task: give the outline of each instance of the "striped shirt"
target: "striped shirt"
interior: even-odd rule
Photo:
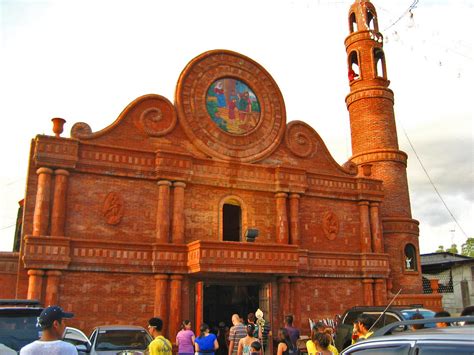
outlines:
[[[237,324],[239,325],[232,326],[230,329],[229,337],[229,341],[234,341],[233,345],[232,354],[236,355],[238,350],[238,344],[240,340],[246,336],[247,336],[246,327],[246,326],[242,324]]]

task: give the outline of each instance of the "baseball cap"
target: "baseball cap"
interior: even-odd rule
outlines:
[[[59,320],[63,318],[72,318],[75,314],[71,313],[64,312],[62,308],[56,305],[55,306],[51,306],[47,307],[43,310],[38,318],[38,324],[43,328],[47,327],[52,325],[55,320]]]

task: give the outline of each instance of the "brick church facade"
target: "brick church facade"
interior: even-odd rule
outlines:
[[[145,95],[130,103],[111,126],[94,133],[86,123],[75,123],[71,130],[71,138],[61,138],[61,119],[53,136],[39,135],[32,141],[19,253],[1,253],[0,263],[1,297],[39,299],[44,304],[58,304],[77,315],[70,323],[87,331],[98,324],[145,324],[152,315],[164,318],[167,333],[173,340],[181,320],[192,319],[194,324],[228,322],[233,311],[243,314],[260,308],[275,327],[281,324],[284,315],[293,314],[299,326],[305,326],[308,318],[332,317],[353,305],[386,305],[400,289],[395,305],[421,304],[434,310],[441,307],[439,295],[423,295],[418,239],[418,222],[412,219],[406,173],[407,155],[399,150],[393,109],[394,97],[389,85],[375,8],[369,1],[356,1],[349,10],[349,34],[346,39],[350,92],[346,98],[351,127],[352,157],[342,166],[335,161],[314,129],[302,121],[287,122],[283,97],[269,73],[254,60],[227,50],[208,51],[193,59],[181,73],[176,88],[174,104],[160,95]]]

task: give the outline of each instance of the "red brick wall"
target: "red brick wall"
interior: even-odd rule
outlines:
[[[155,285],[153,275],[143,275],[93,272],[89,273],[68,271],[61,276],[59,304],[66,310],[75,313],[75,317],[67,321],[69,325],[79,328],[88,334],[94,326],[110,324],[124,324],[146,326],[148,319],[153,317]]]
[[[0,252],[0,298],[10,299],[12,298],[16,298],[16,285],[18,266],[19,257],[19,253],[15,252]]]
[[[308,318],[315,320],[326,318],[333,319],[336,314],[341,314],[348,308],[358,305],[362,305],[363,301],[363,290],[361,281],[358,279],[342,279],[330,278],[304,277],[300,286],[301,293],[301,309],[300,313],[295,315],[299,320],[301,326],[302,334],[310,335],[308,322]]]
[[[301,247],[306,249],[318,251],[330,251],[337,244],[338,251],[345,252],[360,252],[360,236],[359,232],[360,228],[358,207],[356,202],[320,198],[307,196],[303,196],[300,200],[300,219],[301,241]],[[327,211],[332,211],[339,217],[339,232],[335,240],[330,240],[325,237],[322,227],[322,220],[323,214]]]
[[[156,182],[129,178],[112,177],[74,173],[69,176],[68,184],[67,205],[68,209],[65,232],[67,237],[85,239],[97,239],[103,241],[129,241],[149,243],[154,241],[156,225],[156,212],[158,189]],[[122,220],[116,225],[107,224],[102,212],[104,201],[109,192],[115,192],[122,196],[124,203],[124,210]]]

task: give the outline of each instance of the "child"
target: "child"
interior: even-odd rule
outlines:
[[[251,343],[250,355],[261,355],[261,346],[260,342],[256,341],[255,341]]]

